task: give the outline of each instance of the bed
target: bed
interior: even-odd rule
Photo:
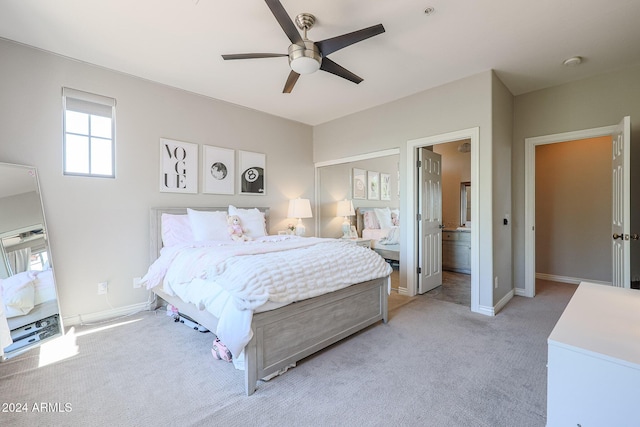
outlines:
[[[216,334],[232,350],[235,368],[243,369],[246,395],[254,394],[259,379],[267,379],[283,372],[300,360],[379,321],[387,322],[387,299],[390,285],[389,276],[391,269],[377,256],[367,249],[334,239],[303,238],[295,236],[259,236],[250,242],[210,243],[202,241],[165,246],[165,242],[174,238],[183,238],[177,223],[192,215],[191,219],[206,214],[215,215],[244,213],[242,224],[250,232],[260,226],[254,218],[247,218],[248,213],[260,212],[265,230],[269,212],[266,208],[240,209],[231,206],[193,209],[181,208],[152,208],[150,214],[150,268],[143,279],[149,288],[163,300],[177,308],[180,313],[187,316]],[[221,284],[228,280],[230,288],[236,289],[236,278],[231,267],[236,265],[246,269],[248,278],[250,266],[271,262],[275,259],[286,259],[288,262],[274,263],[270,266],[295,266],[295,259],[304,257],[302,251],[323,251],[328,256],[347,247],[359,251],[358,256],[367,256],[367,262],[376,262],[376,268],[354,269],[375,271],[375,276],[367,280],[358,280],[345,286],[337,284],[331,292],[289,302],[270,296],[265,305],[252,300],[234,298],[235,304],[219,304],[220,298],[210,296],[220,291]],[[249,335],[244,346],[242,339],[230,335],[247,321],[249,326]],[[158,266],[169,265],[162,275],[162,285],[158,285]],[[205,271],[202,266],[209,262],[206,274],[197,274],[188,284],[184,283],[195,272]],[[275,287],[288,286],[297,281],[279,280]],[[270,245],[274,248],[271,253],[259,254],[261,247]],[[194,290],[206,289],[208,296],[202,297]],[[222,262],[217,259],[228,251],[231,255]],[[313,270],[330,266],[314,263]],[[240,299],[246,307],[238,308]],[[171,263],[164,262],[173,255]],[[302,269],[298,268],[296,274],[302,274]],[[196,239],[195,235],[185,239]]]
[[[6,329],[3,321],[0,330],[3,337],[0,341],[3,347],[0,351],[0,357],[5,352],[9,352],[25,346],[26,342],[13,341],[6,336],[7,327],[15,341],[25,333],[21,329],[41,320],[58,316],[58,307],[52,269],[41,271],[27,271],[16,274],[8,278],[0,280],[2,300],[2,315],[6,320]]]
[[[371,248],[378,253],[385,259],[395,264],[399,263],[400,257],[400,243],[399,245],[400,231],[399,227],[400,221],[399,210],[386,207],[377,208],[375,207],[359,207],[356,211],[356,224],[358,235],[363,238],[371,240]]]

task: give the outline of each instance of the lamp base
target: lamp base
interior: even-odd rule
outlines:
[[[345,239],[351,238],[350,222],[347,220],[345,220],[342,224],[342,228],[343,234],[342,238]]]
[[[295,233],[297,236],[304,237],[306,233],[306,229],[304,225],[303,224],[301,219],[298,219],[298,222],[296,226]]]

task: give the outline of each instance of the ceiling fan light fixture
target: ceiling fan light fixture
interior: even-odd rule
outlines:
[[[290,45],[289,50],[289,64],[292,70],[300,74],[312,74],[320,69],[322,57],[314,42],[304,40],[305,47],[295,44]]]

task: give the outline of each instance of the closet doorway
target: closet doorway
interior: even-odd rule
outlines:
[[[622,151],[622,155],[628,156],[630,119],[626,116],[619,125],[610,126],[525,139],[525,290],[520,295],[531,297],[535,296],[535,280],[537,275],[536,246],[536,235],[538,231],[536,227],[536,196],[537,146],[562,143],[570,141],[582,141],[601,138],[608,138],[609,163],[611,158],[611,146],[626,147],[613,152]],[[614,265],[612,253],[616,250],[615,240],[612,252],[611,229],[614,200],[621,200],[617,210],[621,212],[622,224],[628,235],[629,223],[629,174],[628,165],[617,174],[620,191],[614,195],[610,167],[608,180],[610,191],[587,191],[590,208],[596,203],[602,204],[603,209],[608,210],[609,227],[600,226],[598,232],[602,235],[601,239],[603,244],[609,248],[599,252],[601,259],[608,260],[607,269],[614,279],[622,275],[621,282],[628,283],[630,266],[629,259],[629,241],[622,241],[624,256],[620,256],[620,265]],[[584,279],[605,284],[612,284],[613,280],[584,277],[583,272],[590,272],[585,262],[589,262],[588,257],[599,256],[587,251],[587,255],[582,255],[586,260],[578,260],[578,266],[564,274],[541,272],[541,277],[568,283],[578,283]],[[575,246],[589,251],[592,247],[579,240],[585,236],[579,233],[573,242]],[[585,217],[579,209],[574,209],[575,214],[569,217],[576,221],[581,221]],[[581,233],[596,233],[588,225],[580,228]],[[587,174],[591,172],[583,167],[582,173]],[[603,195],[601,199],[597,195]]]

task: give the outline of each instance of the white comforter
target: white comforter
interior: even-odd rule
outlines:
[[[268,302],[284,305],[337,290],[353,284],[389,275],[392,269],[375,251],[337,239],[305,238],[293,236],[271,236],[248,242],[198,242],[180,247],[164,248],[143,279],[149,289],[162,284],[164,291],[210,312],[219,319],[216,335],[226,344],[236,359],[252,337],[251,324],[253,312]]]

